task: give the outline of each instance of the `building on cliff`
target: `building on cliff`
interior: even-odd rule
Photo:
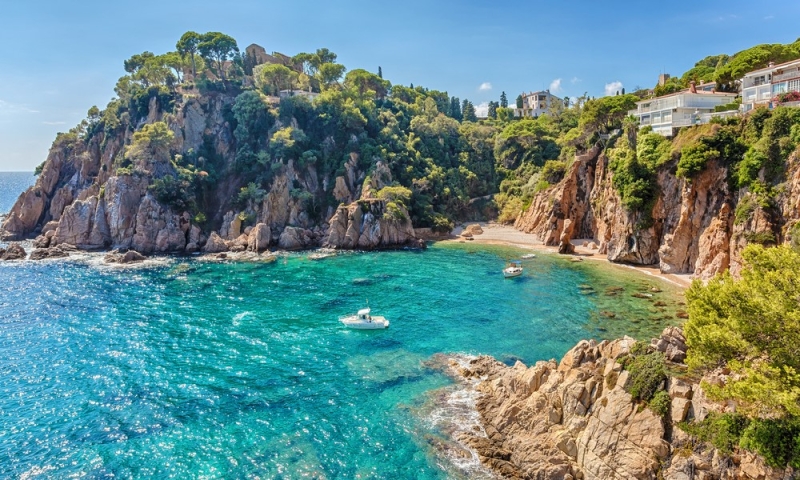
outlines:
[[[737,93],[699,90],[693,83],[690,88],[682,91],[652,99],[643,100],[636,103],[637,108],[628,112],[637,119],[641,128],[651,126],[654,132],[670,138],[675,135],[678,128],[697,124],[708,123],[713,116],[722,116],[738,114],[738,110],[727,112],[715,112],[715,107],[732,103],[737,96]]]
[[[522,108],[514,108],[514,117],[529,117],[536,118],[543,114],[549,113],[550,109],[558,102],[563,104],[564,100],[556,96],[551,94],[549,90],[526,93],[522,93]]]
[[[746,113],[758,107],[763,106],[770,108],[776,106],[776,96],[793,92],[800,92],[800,58],[792,61],[779,64],[770,63],[767,67],[746,73],[740,82],[742,95],[742,111]],[[781,102],[782,105],[793,106],[800,106],[800,101]]]

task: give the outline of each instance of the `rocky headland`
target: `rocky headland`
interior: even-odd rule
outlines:
[[[510,367],[490,357],[451,360],[448,371],[464,387],[478,392],[477,408],[483,428],[456,433],[457,441],[475,451],[483,464],[504,478],[557,479],[670,479],[674,480],[707,479],[771,479],[794,478],[791,469],[779,470],[767,466],[762,458],[748,452],[736,450],[731,454],[724,454],[685,433],[678,424],[687,420],[702,420],[711,412],[731,411],[736,406],[712,402],[705,394],[699,380],[673,374],[662,387],[669,393],[670,406],[663,417],[632,397],[626,388],[631,384],[631,373],[622,367],[625,359],[636,341],[627,337],[611,341],[581,341],[559,361],[541,361],[530,367],[518,362]],[[681,330],[671,326],[657,339],[653,340],[649,349],[663,353],[675,371],[682,371],[686,348]],[[725,372],[715,372],[704,379],[713,382],[719,382]]]
[[[320,171],[312,165],[301,167],[292,159],[274,165],[275,174],[267,191],[244,207],[237,204],[236,193],[247,178],[235,169],[236,141],[228,112],[236,100],[236,95],[219,94],[204,96],[183,92],[168,108],[152,96],[139,127],[161,122],[169,129],[171,151],[189,155],[199,151],[213,157],[222,174],[205,200],[210,218],[194,215],[159,196],[154,187],[179,175],[175,160],[159,159],[154,153],[123,168],[126,148],[131,142],[131,132],[137,125],[129,124],[79,139],[63,134],[55,141],[34,186],[22,193],[2,224],[2,237],[8,241],[34,238],[33,259],[62,257],[72,248],[83,250],[134,250],[143,254],[171,253],[264,251],[273,248],[296,250],[322,247],[369,250],[410,246],[424,248],[425,243],[416,236],[406,207],[393,202],[391,215],[387,214],[387,200],[375,197],[378,190],[392,183],[392,173],[380,161],[371,168],[371,175],[358,163],[358,153],[352,153],[342,166],[340,175]],[[322,212],[314,200],[328,195],[341,206],[327,206]],[[200,164],[211,161],[199,155],[195,161]],[[197,176],[202,179],[207,173],[201,170]]]

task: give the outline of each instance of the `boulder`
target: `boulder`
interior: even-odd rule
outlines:
[[[651,340],[651,347],[658,351],[662,352],[669,361],[677,363],[682,363],[685,361],[687,348],[686,341],[681,329],[678,327],[666,327],[660,338]]]
[[[208,253],[217,253],[224,252],[228,251],[228,246],[224,240],[216,232],[212,232],[207,241],[203,249],[203,252]]]
[[[127,252],[123,253],[116,251],[111,252],[105,256],[104,261],[107,263],[114,263],[125,264],[141,262],[147,258],[145,256],[134,250],[128,250]]]
[[[47,248],[49,247],[52,236],[52,235],[49,237],[45,235],[39,235],[33,242],[33,246],[36,248]]]
[[[467,233],[471,234],[471,236],[478,235],[484,233],[480,225],[478,224],[472,224],[465,227],[464,232]]]
[[[286,227],[279,237],[278,245],[281,249],[288,250],[299,250],[307,247],[305,234],[303,229],[294,227]]]
[[[271,241],[271,230],[268,225],[261,223],[257,223],[249,233],[248,240],[248,249],[255,252],[260,252],[268,249]]]
[[[12,243],[4,250],[0,249],[0,260],[24,260],[27,256],[24,248],[20,244],[16,243]]]
[[[70,253],[74,249],[71,245],[63,244],[49,248],[39,248],[32,251],[30,257],[31,260],[40,260],[54,258],[59,258],[68,257]]]

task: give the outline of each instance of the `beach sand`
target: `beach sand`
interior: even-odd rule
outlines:
[[[457,227],[452,233],[453,237],[442,241],[451,242],[467,241],[481,244],[489,244],[508,245],[530,250],[557,253],[557,248],[547,246],[535,235],[519,231],[510,226],[494,223],[478,222],[483,230],[482,234],[474,235],[472,240],[466,240],[460,236],[463,230],[461,226]],[[607,255],[599,254],[597,250],[584,247],[584,243],[592,243],[593,239],[573,239],[572,242],[575,247],[575,254],[569,255],[576,259],[605,262],[617,268],[633,269],[683,288],[688,288],[692,282],[692,274],[666,274],[661,272],[657,266],[638,266],[612,263],[607,260]]]

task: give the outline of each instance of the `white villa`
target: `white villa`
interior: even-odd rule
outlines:
[[[732,103],[737,96],[737,93],[705,91],[700,91],[693,85],[689,89],[656,98],[643,100],[636,103],[637,109],[627,112],[638,119],[640,127],[652,126],[654,132],[667,137],[674,136],[677,128],[699,124],[708,122],[714,114],[715,107],[721,105]],[[728,112],[720,112],[720,116]]]
[[[741,81],[742,103],[742,110],[746,113],[759,106],[773,107],[772,102],[773,98],[780,94],[795,91],[800,91],[800,58],[786,63],[776,65],[772,63],[767,67],[747,73]]]
[[[543,114],[548,113],[551,107],[557,102],[564,103],[563,99],[553,95],[547,90],[535,92],[522,93],[522,108],[514,108],[514,117],[531,117],[536,118]]]

